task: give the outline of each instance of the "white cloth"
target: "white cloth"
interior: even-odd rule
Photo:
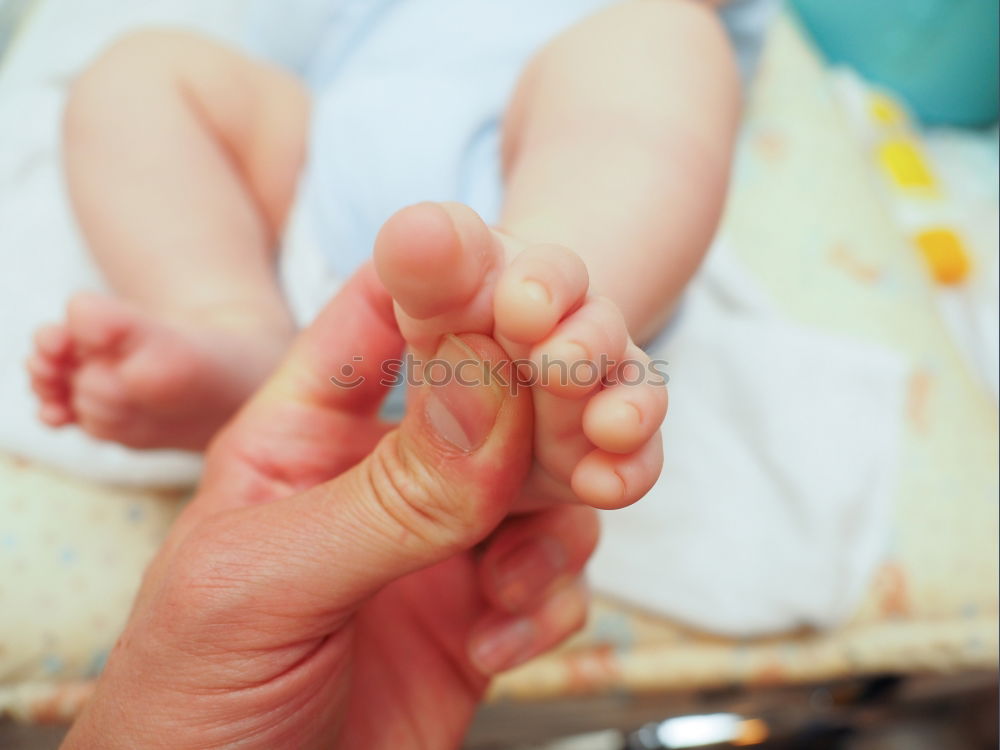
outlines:
[[[806,625],[828,628],[852,614],[883,552],[889,531],[906,368],[901,358],[887,350],[804,328],[782,320],[721,244],[691,286],[671,337],[652,346],[650,355],[670,362],[670,410],[663,430],[665,462],[661,478],[646,498],[630,508],[602,514],[603,536],[589,573],[595,589],[637,606],[707,630],[731,636],[751,636]]]

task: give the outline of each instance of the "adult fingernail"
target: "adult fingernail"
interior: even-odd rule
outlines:
[[[469,654],[473,663],[483,674],[490,675],[496,674],[523,661],[532,654],[534,644],[537,637],[537,628],[529,618],[509,618],[495,623],[474,636],[470,642]]]
[[[493,382],[489,368],[476,352],[456,336],[450,334],[445,336],[432,361],[425,364],[422,376],[429,390],[424,407],[428,421],[441,438],[464,452],[472,452],[483,444],[494,427],[499,410],[506,394],[501,384]]]
[[[496,595],[500,603],[510,611],[518,611],[542,596],[564,572],[568,559],[564,547],[555,538],[543,536],[525,541],[504,554],[494,564],[494,578],[496,585]]]

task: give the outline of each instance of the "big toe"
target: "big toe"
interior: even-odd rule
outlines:
[[[494,305],[497,337],[506,342],[522,345],[532,346],[548,336],[562,319],[582,304],[589,288],[589,276],[586,266],[580,257],[568,249],[557,245],[537,245],[526,249],[513,259],[498,281]]]
[[[461,204],[447,203],[421,203],[402,209],[390,218],[379,233],[374,250],[375,267],[382,282],[396,303],[401,331],[411,346],[418,350],[434,350],[443,333],[477,332],[491,335],[493,328],[493,288],[498,270],[502,265],[504,251],[497,237],[473,210]]]
[[[72,298],[67,307],[67,329],[73,340],[77,354],[86,357],[103,354],[111,354],[133,334],[142,323],[139,312],[127,303],[107,296],[91,293],[79,293]]]

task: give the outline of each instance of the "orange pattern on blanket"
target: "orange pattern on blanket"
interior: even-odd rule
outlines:
[[[788,151],[787,137],[781,131],[770,129],[766,129],[759,132],[755,137],[753,143],[755,149],[759,156],[770,162],[777,162],[784,158]]]
[[[884,565],[877,574],[874,584],[875,593],[882,613],[886,616],[900,617],[909,615],[912,610],[908,582],[906,572],[898,563],[891,562]]]
[[[873,285],[882,280],[883,272],[880,268],[863,261],[844,243],[838,242],[830,248],[829,258],[832,265],[844,271],[851,277],[868,285]]]
[[[568,688],[570,692],[587,692],[596,687],[600,687],[613,683],[619,676],[618,664],[612,645],[602,644],[586,651],[576,652],[567,655],[566,666],[568,674]]]
[[[786,670],[782,664],[775,660],[767,662],[754,673],[748,682],[755,687],[771,687],[783,685],[787,682]]]
[[[914,432],[921,434],[926,433],[929,427],[928,414],[928,405],[932,390],[933,382],[933,376],[925,369],[920,369],[911,374],[908,384],[906,406],[907,419]]]

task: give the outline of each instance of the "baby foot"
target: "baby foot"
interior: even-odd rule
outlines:
[[[65,323],[41,328],[35,336],[35,350],[27,364],[33,388],[40,401],[39,418],[53,428],[75,423],[93,436],[137,448],[174,448],[202,450],[219,428],[260,383],[280,357],[287,342],[248,327],[211,328],[203,324],[187,326],[166,324],[124,301],[93,294],[79,294],[70,301]]]
[[[663,461],[658,429],[668,407],[664,382],[652,371],[648,357],[631,341],[619,310],[609,300],[589,295],[589,280],[584,262],[568,249],[549,245],[528,246],[488,227],[472,210],[462,205],[425,203],[403,209],[388,220],[376,240],[374,260],[380,278],[395,301],[400,329],[418,360],[431,358],[443,333],[479,332],[494,337],[520,365],[532,388],[535,411],[535,465],[518,506],[524,508],[573,499],[600,508],[618,508],[639,500],[655,482]]]

